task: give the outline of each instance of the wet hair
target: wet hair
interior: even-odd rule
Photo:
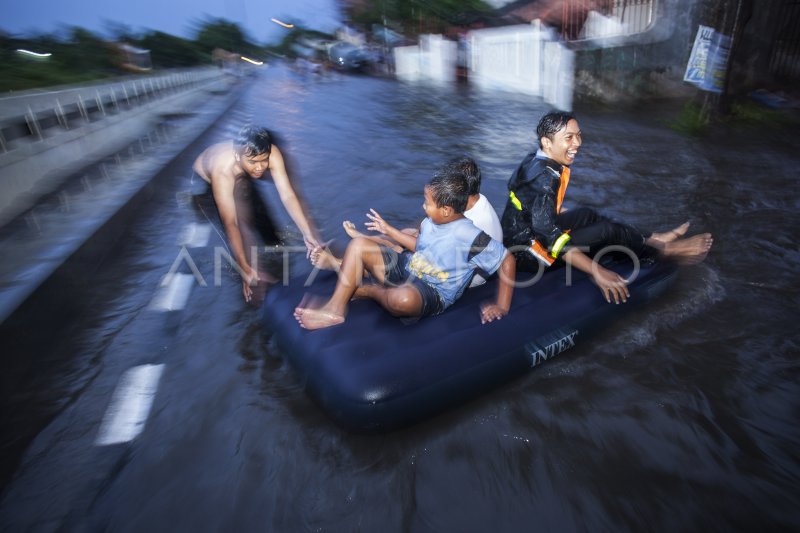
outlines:
[[[270,133],[267,129],[250,125],[245,125],[239,132],[234,142],[237,149],[246,156],[251,157],[270,152],[272,145],[272,137]]]
[[[575,116],[571,113],[564,111],[553,111],[544,115],[540,120],[536,128],[537,138],[541,146],[541,139],[546,137],[552,140],[555,133],[566,127],[569,121],[575,119]]]
[[[452,160],[446,165],[450,168],[462,172],[467,180],[467,191],[470,196],[478,194],[480,192],[481,182],[481,171],[475,160],[467,156],[463,156]]]
[[[429,188],[432,198],[438,207],[451,207],[455,213],[459,214],[465,211],[469,197],[468,188],[468,180],[463,172],[446,165],[434,174],[427,186]]]

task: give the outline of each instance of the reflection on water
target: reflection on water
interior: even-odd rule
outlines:
[[[585,142],[574,165],[568,201],[589,205],[648,228],[665,229],[690,219],[693,232],[712,231],[716,245],[704,264],[683,269],[672,293],[521,379],[448,413],[408,429],[381,436],[352,435],[337,429],[303,391],[303,380],[283,361],[251,310],[242,306],[235,281],[219,289],[197,292],[201,302],[165,337],[188,378],[159,396],[160,409],[148,427],[148,441],[136,447],[87,505],[84,524],[106,529],[151,528],[304,531],[484,531],[748,530],[799,527],[798,387],[798,267],[796,170],[800,156],[787,139],[731,132],[701,140],[687,139],[642,114],[578,109]],[[416,225],[422,217],[422,187],[438,164],[466,152],[482,166],[484,193],[498,210],[503,210],[506,178],[533,144],[535,122],[548,106],[517,95],[484,95],[462,88],[417,87],[362,77],[298,78],[277,67],[254,84],[222,129],[232,132],[241,120],[260,122],[278,133],[294,165],[295,175],[324,237],[344,246],[343,219],[361,223],[370,207],[400,227]],[[268,185],[261,187],[293,244],[301,240]],[[122,352],[134,345],[139,327],[111,342]]]

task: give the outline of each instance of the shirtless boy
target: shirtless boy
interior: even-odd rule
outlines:
[[[273,145],[270,133],[265,129],[247,125],[241,130],[235,140],[212,145],[200,154],[194,162],[193,170],[210,185],[214,200],[242,279],[242,290],[245,301],[250,302],[253,297],[253,288],[258,282],[266,280],[266,276],[258,270],[255,260],[256,254],[248,253],[255,244],[252,237],[254,228],[247,227],[250,214],[242,211],[248,209],[236,200],[235,192],[238,186],[252,187],[251,179],[261,179],[268,171],[284,207],[301,232],[309,252],[320,245],[315,228],[303,210],[300,201],[288,175],[283,155],[277,146]],[[251,194],[256,194],[256,190],[250,190]]]

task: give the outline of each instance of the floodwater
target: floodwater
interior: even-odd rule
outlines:
[[[710,531],[797,530],[800,526],[800,381],[798,321],[800,274],[796,138],[782,128],[746,127],[719,129],[698,141],[664,126],[665,109],[622,110],[577,108],[584,144],[573,167],[568,203],[594,206],[609,214],[654,229],[669,229],[689,219],[692,232],[710,231],[716,241],[704,264],[683,268],[671,293],[510,384],[423,424],[378,436],[353,435],[336,427],[305,394],[301,382],[259,326],[257,312],[242,303],[238,281],[227,271],[213,284],[213,247],[222,245],[218,237],[191,255],[208,286],[195,286],[183,312],[155,313],[147,305],[181,250],[175,239],[186,223],[202,221],[187,203],[188,169],[164,177],[163,194],[141,216],[77,292],[82,296],[43,326],[34,319],[47,299],[19,324],[5,358],[4,452],[0,524],[3,530],[170,531]],[[422,186],[438,165],[455,155],[470,154],[482,165],[484,194],[501,211],[508,175],[533,144],[535,123],[548,106],[527,96],[477,93],[466,88],[407,86],[389,80],[346,76],[304,78],[278,67],[266,71],[204,141],[220,141],[246,121],[265,124],[280,135],[282,148],[323,236],[345,245],[342,220],[363,221],[369,207],[400,227],[416,225],[422,216]],[[120,376],[132,366],[159,363],[164,369],[145,429],[132,443],[97,446],[98,427]],[[262,189],[290,243],[301,243],[268,183]],[[293,268],[306,268],[301,254],[292,257]]]

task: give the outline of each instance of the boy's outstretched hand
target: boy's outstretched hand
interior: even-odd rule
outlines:
[[[385,235],[392,229],[392,226],[387,223],[375,210],[371,208],[369,213],[366,214],[366,217],[370,220],[364,224],[368,230],[378,232]]]

